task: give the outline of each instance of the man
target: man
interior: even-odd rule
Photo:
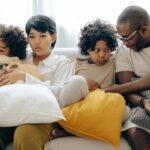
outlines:
[[[150,99],[147,99],[141,96],[137,93],[135,92],[146,89],[150,89],[150,17],[148,13],[143,8],[136,6],[130,6],[126,8],[125,8],[118,18],[116,27],[117,29],[118,34],[118,38],[122,41],[125,46],[120,46],[118,49],[116,56],[116,73],[118,81],[121,85],[115,86],[107,90],[110,92],[113,92],[128,93],[127,98],[127,102],[134,107],[140,106],[144,108],[146,112],[146,113],[150,113]],[[126,123],[124,127],[126,137],[133,150],[149,150],[150,148],[150,131],[134,124],[129,119]],[[128,83],[133,77],[140,77],[141,79],[140,80]]]

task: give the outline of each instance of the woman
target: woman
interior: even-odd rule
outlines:
[[[55,89],[55,87],[62,85],[74,74],[74,67],[69,59],[64,56],[62,56],[54,55],[52,49],[54,48],[56,41],[57,36],[56,35],[56,25],[53,19],[50,18],[46,16],[41,15],[37,15],[30,18],[27,23],[26,26],[27,39],[29,44],[31,47],[32,51],[31,51],[27,53],[27,57],[25,61],[31,64],[35,64],[37,66],[41,73],[43,77],[43,81],[42,82],[31,75],[19,70],[14,70],[9,72],[1,77],[0,78],[0,85],[4,85],[10,83],[14,83],[19,80],[23,80],[26,83],[32,84],[37,83],[47,84],[51,89]],[[23,125],[16,128],[14,134],[14,140],[13,149],[18,150],[25,150],[29,149],[36,150],[43,150],[44,148],[45,143],[48,142],[49,138],[49,133],[51,128],[51,124],[40,124],[36,125]]]

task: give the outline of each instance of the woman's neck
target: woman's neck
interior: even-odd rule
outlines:
[[[44,55],[40,56],[33,54],[33,61],[35,65],[38,65],[39,63],[40,62],[47,58],[50,54],[51,56],[51,52],[48,53]]]

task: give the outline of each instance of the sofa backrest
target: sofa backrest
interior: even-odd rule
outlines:
[[[66,56],[73,61],[76,60],[74,59],[81,56],[80,52],[79,54],[79,49],[77,48],[54,48],[53,50],[54,54],[61,55],[65,55]]]
[[[73,61],[78,57],[82,58],[86,58],[88,56],[85,56],[81,55],[78,48],[55,48],[51,51],[55,52],[53,53],[59,55],[64,55],[69,58],[69,59]],[[31,48],[27,48],[27,51],[31,51]]]

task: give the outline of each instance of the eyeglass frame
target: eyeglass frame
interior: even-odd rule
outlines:
[[[117,35],[115,36],[121,40],[121,41],[125,42],[129,42],[129,41],[138,31],[141,27],[145,25],[146,24],[142,25],[141,25],[136,29],[129,35],[128,34],[128,38],[127,36],[126,38],[119,35]]]

